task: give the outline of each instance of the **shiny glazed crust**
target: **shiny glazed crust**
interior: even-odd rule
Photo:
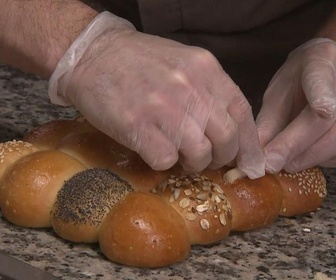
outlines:
[[[23,140],[0,143],[0,205],[3,216],[14,224],[25,227],[52,227],[59,236],[69,241],[91,243],[98,242],[104,254],[112,261],[126,265],[142,267],[162,267],[181,261],[187,257],[191,244],[209,244],[221,241],[228,236],[230,232],[251,230],[269,225],[280,215],[287,216],[299,215],[313,211],[320,207],[326,195],[326,182],[320,168],[313,168],[294,174],[283,172],[274,175],[268,174],[254,181],[244,177],[227,180],[230,168],[226,167],[216,170],[206,170],[199,174],[186,174],[178,165],[169,170],[161,172],[155,171],[148,167],[136,153],[125,148],[94,128],[84,120],[56,120],[47,123],[27,133]]]

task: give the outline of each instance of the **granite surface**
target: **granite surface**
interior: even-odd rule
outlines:
[[[315,274],[319,272],[336,279],[336,169],[325,169],[328,185],[329,194],[322,207],[317,212],[294,218],[280,218],[272,225],[262,229],[243,233],[233,233],[221,243],[204,247],[193,247],[188,258],[183,262],[167,268],[157,269],[140,269],[121,266],[108,261],[102,254],[97,245],[75,244],[59,239],[51,229],[28,229],[16,227],[8,222],[0,215],[0,250],[5,252],[18,259],[48,272],[62,279],[197,279],[313,279]],[[0,65],[0,142],[20,138],[29,129],[49,120],[60,118],[70,118],[76,115],[76,111],[71,108],[64,108],[51,105],[47,95],[47,82],[30,75],[24,74],[10,68]]]

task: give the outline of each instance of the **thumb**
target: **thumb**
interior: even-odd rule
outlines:
[[[333,65],[329,60],[323,59],[317,59],[311,60],[306,65],[302,74],[302,88],[305,93],[308,102],[313,110],[319,115],[326,118],[331,118],[335,115],[336,111],[335,77],[335,69]]]
[[[257,127],[260,144],[263,147],[267,145],[277,134],[285,128],[291,117],[293,98],[293,92],[297,87],[298,82],[297,79],[293,79],[295,70],[295,67],[288,67],[285,63],[274,76],[271,81],[265,92],[261,109],[256,119],[256,123]]]

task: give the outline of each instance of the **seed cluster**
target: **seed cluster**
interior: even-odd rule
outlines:
[[[9,154],[14,152],[18,154],[18,156],[22,156],[23,155],[22,152],[23,151],[26,149],[33,149],[33,145],[24,141],[12,140],[13,141],[3,142],[5,143],[0,143],[0,164],[4,163],[5,157]]]
[[[325,178],[322,172],[319,168],[309,168],[311,169],[307,169],[300,172],[292,173],[283,172],[279,173],[279,177],[284,177],[299,181],[298,182],[299,187],[298,191],[299,195],[305,195],[316,194],[320,197],[323,198],[327,195],[326,182]],[[289,187],[288,191],[291,192],[292,188]]]
[[[168,195],[168,201],[172,204],[177,204],[187,221],[194,221],[199,220],[199,224],[202,229],[206,230],[210,228],[211,224],[207,217],[210,213],[223,227],[227,224],[227,219],[231,219],[231,207],[229,202],[223,191],[219,185],[215,183],[206,176],[197,174],[191,174],[189,175],[184,175],[177,177],[172,175],[169,179],[162,183],[154,192],[157,192]]]
[[[52,217],[62,220],[67,223],[80,224],[88,224],[96,226],[99,226],[106,213],[110,211],[116,202],[117,202],[128,193],[134,191],[129,183],[110,171],[108,170],[97,168],[92,169],[88,169],[77,174],[64,184],[58,193],[53,212],[51,213]]]

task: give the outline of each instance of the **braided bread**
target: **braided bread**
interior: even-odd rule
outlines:
[[[50,121],[27,133],[22,141],[15,140],[0,144],[0,208],[3,216],[10,222],[19,226],[36,228],[45,227],[52,227],[56,234],[62,238],[73,242],[98,243],[105,256],[112,261],[126,265],[141,267],[158,267],[167,266],[183,260],[187,257],[191,246],[197,244],[210,244],[221,241],[232,232],[252,230],[269,225],[279,216],[289,216],[298,215],[313,211],[320,207],[326,195],[326,182],[320,168],[313,168],[293,174],[282,172],[274,175],[268,174],[259,179],[251,180],[241,175],[238,170],[227,167],[216,170],[206,170],[199,174],[187,174],[177,165],[169,170],[160,172],[150,169],[136,153],[125,148],[97,130],[83,119]]]

